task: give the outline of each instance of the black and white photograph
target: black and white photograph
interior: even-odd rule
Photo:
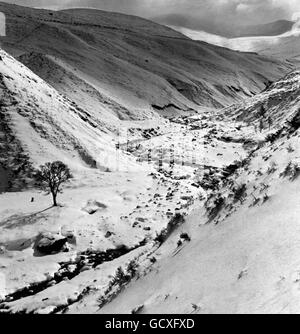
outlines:
[[[300,314],[300,0],[8,0],[0,2],[0,315],[95,315],[107,319],[98,329],[127,329],[134,332],[144,328],[196,328],[198,316],[228,314]]]

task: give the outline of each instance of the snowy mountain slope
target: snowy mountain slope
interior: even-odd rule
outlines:
[[[133,111],[130,111],[101,93],[94,87],[86,81],[80,77],[75,69],[69,68],[66,65],[59,62],[57,58],[36,53],[33,52],[19,57],[19,61],[29,68],[40,77],[52,86],[56,88],[60,93],[68,97],[83,109],[87,111],[100,121],[104,122],[106,127],[111,127],[112,130],[116,131],[116,127],[121,126],[120,120],[127,117],[133,117],[134,115]],[[142,114],[139,118],[143,118]]]
[[[278,184],[274,182],[270,192],[272,196],[270,203],[250,209],[251,200],[247,201],[243,208],[217,226],[213,225],[200,226],[205,220],[204,211],[197,211],[191,216],[184,229],[191,235],[192,241],[178,255],[172,256],[179,238],[178,234],[155,255],[159,260],[148,275],[133,284],[118,297],[99,312],[104,313],[129,313],[138,305],[144,305],[143,313],[183,313],[187,314],[196,313],[299,313],[299,220],[299,207],[298,202],[299,186],[299,182]],[[97,309],[87,307],[86,312]],[[84,312],[84,306],[77,311]]]
[[[246,100],[241,103],[236,104],[224,109],[221,114],[227,116],[230,120],[233,116],[236,120],[240,120],[248,122],[254,125],[259,123],[260,119],[264,119],[267,124],[269,120],[271,128],[280,128],[285,121],[298,111],[299,107],[300,77],[300,71],[293,71],[278,81],[270,85],[264,92]]]
[[[252,54],[238,53],[211,45],[192,41],[181,34],[170,29],[145,20],[120,14],[115,14],[91,10],[71,10],[59,12],[42,11],[1,4],[0,9],[7,15],[7,37],[2,39],[3,47],[15,56],[35,52],[58,58],[63,65],[78,71],[74,74],[98,90],[100,94],[108,97],[131,112],[134,119],[139,112],[147,114],[151,109],[163,114],[165,108],[169,112],[180,114],[181,112],[190,113],[198,109],[198,105],[213,107],[221,107],[263,90],[269,82],[277,79],[288,71],[289,65]],[[58,82],[55,88],[59,88]]]
[[[291,62],[297,66],[299,66],[300,45],[299,40],[299,23],[297,23],[294,28],[290,31],[284,34],[275,36],[259,37],[247,37],[234,39],[226,41],[220,45],[228,46],[233,49],[248,52],[256,52],[262,55],[269,57],[273,57],[277,59],[287,60]]]
[[[299,313],[299,242],[300,238],[298,197],[300,184],[300,152],[299,135],[300,121],[299,112],[300,102],[294,95],[299,79],[299,72],[294,72],[271,87],[267,98],[264,94],[260,96],[271,111],[277,126],[269,128],[265,122],[262,131],[258,133],[250,126],[240,124],[244,138],[252,138],[255,144],[249,152],[249,156],[234,168],[230,176],[215,176],[219,181],[219,186],[188,217],[186,222],[152,255],[157,261],[145,271],[143,277],[131,283],[118,295],[99,310],[96,301],[97,293],[92,294],[85,300],[72,306],[69,312],[76,313],[88,312],[111,313],[130,313],[138,307],[142,306],[140,313],[272,313]],[[190,236],[191,240],[178,247],[177,242],[183,232]],[[280,104],[272,108],[272,101],[280,96],[285,103],[284,112]],[[235,110],[238,116],[245,110],[241,107]],[[252,116],[266,119],[265,115],[259,116],[252,112]],[[227,140],[238,138],[229,134]],[[258,102],[253,98],[253,104]]]
[[[112,142],[113,136],[109,130],[104,127],[103,123],[84,110],[79,107],[75,103],[61,95],[53,88],[16,60],[1,50],[0,70],[1,74],[2,112],[5,124],[18,140],[24,152],[28,155],[31,162],[35,165],[45,162],[59,159],[64,161],[74,168],[96,167],[101,168],[116,168],[116,161],[115,148]],[[10,157],[5,151],[2,164],[6,165]],[[130,159],[122,155],[118,158],[130,165]],[[5,136],[3,143],[7,144]],[[106,157],[111,157],[110,162]]]
[[[288,59],[299,67],[300,55],[299,30],[297,30],[294,34],[287,36],[283,35],[272,41],[271,39],[269,40],[255,41],[251,44],[255,46],[250,48],[263,55],[275,57],[278,59]]]
[[[216,23],[209,19],[205,20],[203,17],[200,21],[198,17],[186,15],[175,14],[171,14],[152,18],[153,21],[167,26],[174,26],[178,27],[178,31],[186,29],[196,31],[202,31],[208,34],[214,35],[218,35],[222,37],[233,39],[234,38],[254,36],[276,36],[290,31],[294,23],[293,21],[283,20],[279,20],[272,22],[263,24],[249,25],[245,25],[236,24],[236,22],[227,22],[227,24],[223,22]]]
[[[244,52],[254,52],[265,56],[288,61],[295,66],[299,65],[300,46],[299,41],[299,22],[297,22],[286,32],[274,36],[265,35],[248,37],[228,38],[222,37],[222,36],[205,32],[176,26],[169,26],[194,40],[202,41],[229,48],[233,50],[238,50]]]
[[[275,57],[278,59],[287,59],[297,65],[299,65],[300,46],[299,41],[300,30],[299,27],[299,21],[296,21],[289,31],[275,36],[243,38],[238,38],[232,40],[236,46],[236,48],[241,50],[258,52],[264,55]]]
[[[276,21],[259,25],[254,25],[246,26],[240,29],[241,30],[236,33],[237,34],[230,37],[232,38],[242,37],[261,36],[277,36],[285,33],[291,30],[295,23],[294,21],[282,20],[278,20]]]

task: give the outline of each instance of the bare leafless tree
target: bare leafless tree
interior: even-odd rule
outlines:
[[[58,193],[62,193],[62,185],[68,181],[72,176],[69,167],[64,164],[63,162],[59,161],[53,162],[48,162],[40,167],[35,174],[35,178],[38,186],[45,190],[48,194],[52,194],[53,201],[53,205],[57,207],[57,197]]]

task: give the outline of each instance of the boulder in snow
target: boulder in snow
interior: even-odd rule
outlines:
[[[91,215],[94,214],[99,211],[106,209],[107,207],[106,205],[95,200],[89,200],[85,206],[81,209]]]
[[[61,252],[67,250],[66,245],[68,241],[68,238],[64,238],[59,235],[50,233],[51,232],[46,232],[48,233],[41,233],[37,238],[34,245],[34,249],[41,254],[45,255],[49,255],[55,253]]]

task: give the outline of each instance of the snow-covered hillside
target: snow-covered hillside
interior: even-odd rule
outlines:
[[[256,96],[246,100],[241,103],[233,105],[222,110],[221,114],[229,117],[228,119],[234,118],[237,120],[241,120],[251,123],[253,125],[257,124],[263,118],[267,124],[268,119],[270,119],[270,127],[279,129],[286,120],[293,116],[298,111],[300,99],[299,95],[300,89],[300,71],[293,71],[278,81],[274,83],[264,91]]]
[[[70,310],[75,312],[128,313],[139,307],[140,313],[295,313],[299,313],[299,249],[300,232],[299,227],[300,153],[299,134],[300,122],[298,97],[293,93],[299,81],[299,72],[291,74],[273,86],[269,92],[247,102],[248,108],[253,102],[253,111],[259,98],[269,107],[277,126],[269,129],[267,122],[258,134],[251,126],[243,128],[244,138],[252,139],[254,143],[248,157],[233,168],[231,176],[221,177],[217,189],[192,212],[186,221],[154,255],[157,261],[143,277],[133,282],[118,296],[99,311],[92,301],[93,296]],[[177,243],[183,232],[188,234],[191,240],[178,247]],[[286,106],[278,103],[277,110],[271,104],[274,100],[274,96],[281,96]],[[239,106],[234,109],[238,115],[243,114],[244,109]],[[248,115],[256,116],[254,112],[248,109]],[[258,117],[264,120],[266,115]],[[229,134],[228,139],[235,139]]]
[[[9,131],[15,134],[24,152],[28,154],[32,163],[36,165],[59,158],[69,164],[74,168],[109,168],[116,169],[117,165],[113,134],[107,129],[99,119],[81,108],[74,102],[63,96],[19,62],[1,50],[0,54],[1,58],[0,67],[1,75],[2,113]],[[118,159],[124,160],[123,165],[134,165],[127,156],[121,154]],[[3,155],[4,162],[11,157]]]
[[[189,215],[185,223],[153,255],[157,261],[148,269],[143,277],[133,282],[118,296],[98,311],[93,294],[86,300],[71,308],[72,312],[129,313],[138,307],[141,313],[176,313],[299,313],[299,258],[299,206],[298,201],[300,168],[299,125],[299,102],[295,91],[300,73],[294,72],[269,88],[269,92],[248,101],[247,105],[255,109],[255,105],[260,98],[272,115],[277,126],[269,126],[266,120],[268,115],[257,116],[254,111],[248,110],[248,115],[264,120],[262,129],[256,133],[253,126],[241,126],[242,137],[245,144],[250,146],[249,156],[231,168],[232,176],[220,176],[217,188]],[[181,233],[187,233],[191,240],[178,247]],[[236,106],[233,110],[240,117],[244,110],[243,106]],[[227,133],[227,141],[238,141],[237,135]],[[275,95],[278,101],[277,109],[272,103]],[[281,115],[284,103],[284,115]],[[194,126],[198,123],[193,119]]]
[[[181,27],[171,26],[170,27],[180,32],[194,40],[202,41],[224,47],[231,48],[229,49],[245,52],[253,52],[270,57],[287,61],[291,63],[295,66],[299,66],[300,45],[299,40],[299,22],[295,22],[289,31],[276,35],[262,35],[234,38],[228,38],[213,34],[208,33],[204,31],[199,31]]]
[[[236,52],[205,43],[193,41],[182,34],[171,29],[143,19],[122,14],[84,9],[77,9],[55,12],[33,9],[0,3],[0,11],[6,14],[7,28],[7,36],[0,39],[5,50],[22,61],[37,74],[43,78],[47,67],[52,72],[51,79],[54,88],[72,98],[76,93],[86,101],[86,96],[91,90],[92,100],[100,114],[107,106],[103,101],[103,97],[110,101],[110,112],[114,115],[118,114],[121,119],[142,119],[152,117],[153,110],[163,115],[190,114],[198,110],[200,106],[218,108],[229,105],[244,98],[259,92],[271,81],[277,80],[291,69],[289,64],[253,54]],[[44,66],[36,66],[37,54],[42,54],[38,61]],[[71,90],[62,88],[65,81]],[[63,72],[64,78],[60,78]]]

